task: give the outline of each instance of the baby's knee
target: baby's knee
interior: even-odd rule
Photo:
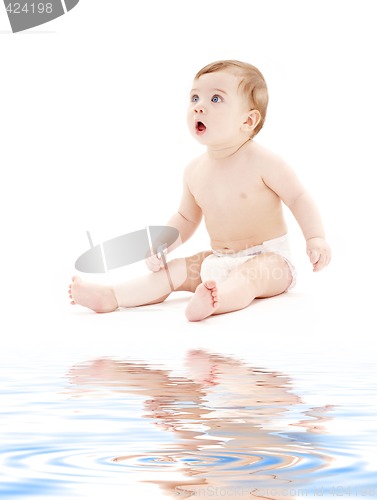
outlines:
[[[277,295],[287,290],[292,282],[292,272],[285,258],[280,255],[271,253],[265,254],[256,258],[254,263],[250,267],[249,272],[254,273],[254,277],[257,283],[259,284],[262,291],[258,296],[261,297],[267,297]]]

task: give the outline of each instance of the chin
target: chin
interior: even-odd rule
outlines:
[[[192,133],[192,135],[195,140],[202,145],[207,146],[209,145],[208,140],[209,139],[205,137],[205,134],[201,135],[196,134],[196,132]]]

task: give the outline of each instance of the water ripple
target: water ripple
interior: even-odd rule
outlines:
[[[0,453],[0,494],[6,498],[72,496],[72,490],[77,496],[80,486],[123,486],[145,481],[152,483],[166,494],[192,496],[204,487],[236,488],[241,485],[247,487],[248,495],[258,496],[263,489],[288,485],[293,489],[302,486],[331,488],[348,485],[368,488],[371,494],[377,472],[372,464],[375,453],[370,427],[357,429],[350,435],[347,427],[340,426],[350,415],[359,416],[364,408],[363,422],[370,426],[373,421],[372,414],[366,413],[371,406],[332,406],[330,400],[322,406],[310,406],[292,391],[292,382],[287,375],[249,366],[236,360],[200,351],[188,354],[190,376],[173,376],[166,370],[130,361],[98,360],[69,368],[67,377],[32,378],[28,386],[26,380],[13,381],[11,388],[0,393],[0,429],[4,435]]]

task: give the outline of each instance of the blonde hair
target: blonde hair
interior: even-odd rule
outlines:
[[[228,71],[241,78],[239,85],[239,88],[246,97],[250,106],[250,109],[255,109],[259,111],[260,115],[260,119],[253,132],[254,137],[262,128],[265,121],[268,103],[268,91],[266,82],[261,72],[254,66],[250,64],[235,60],[224,60],[211,63],[202,68],[196,75],[195,80],[206,74],[222,71]]]

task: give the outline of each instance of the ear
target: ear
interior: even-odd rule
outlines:
[[[254,110],[250,110],[245,120],[242,125],[242,130],[246,132],[252,133],[259,123],[261,119],[261,115],[259,111],[256,109],[252,109]]]

